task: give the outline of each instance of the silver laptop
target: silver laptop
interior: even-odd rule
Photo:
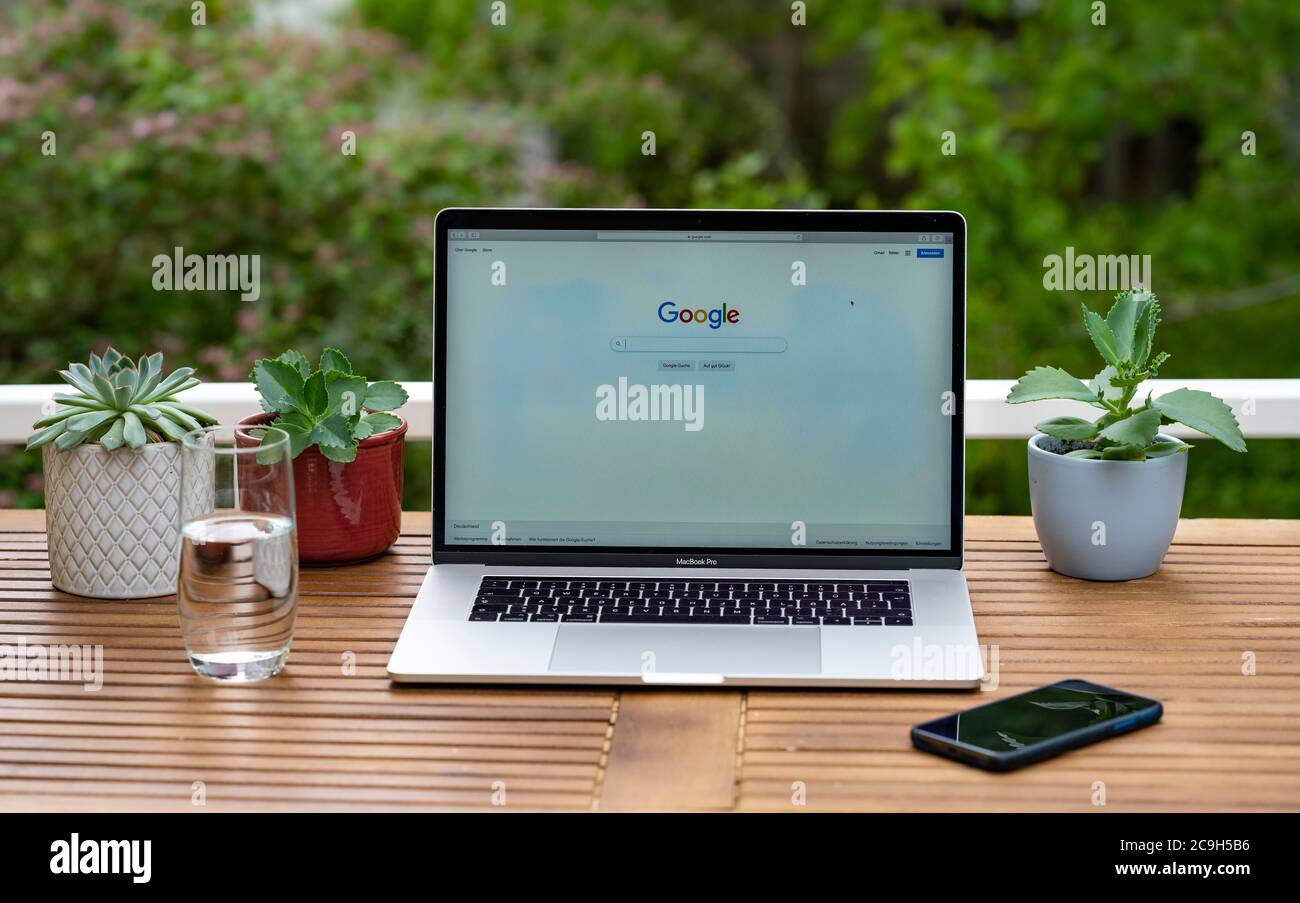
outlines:
[[[954,212],[446,209],[436,219],[433,560],[387,667],[393,681],[419,682],[904,687],[978,685],[984,672],[962,568],[965,220]]]

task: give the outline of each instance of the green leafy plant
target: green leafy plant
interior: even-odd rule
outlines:
[[[398,383],[388,380],[369,383],[365,377],[354,373],[348,358],[335,348],[325,348],[315,372],[304,355],[294,350],[286,351],[277,358],[260,360],[255,363],[251,376],[260,394],[263,410],[278,414],[271,424],[288,433],[292,457],[296,457],[314,444],[327,459],[345,463],[355,460],[358,441],[397,428],[402,424],[401,418],[388,412],[406,403],[408,396]]]
[[[38,431],[30,437],[26,447],[33,450],[53,441],[57,449],[65,451],[84,443],[98,443],[111,451],[124,446],[139,448],[150,442],[178,441],[185,433],[218,422],[211,415],[176,400],[176,394],[199,384],[192,367],[181,368],[162,378],[163,354],[155,353],[134,361],[110,347],[102,357],[92,353],[88,364],[72,363],[59,376],[76,390],[75,394],[56,393],[53,397],[56,407],[54,412],[32,425]]]
[[[1206,391],[1180,388],[1153,399],[1149,392],[1144,405],[1130,406],[1142,382],[1154,377],[1170,357],[1166,352],[1154,353],[1154,338],[1160,319],[1160,305],[1154,292],[1128,291],[1117,294],[1115,302],[1105,318],[1083,306],[1084,327],[1106,365],[1087,385],[1060,368],[1039,366],[1026,373],[1012,388],[1006,400],[1011,404],[1051,399],[1068,399],[1086,402],[1105,412],[1095,421],[1069,416],[1055,417],[1037,424],[1036,428],[1047,435],[1081,446],[1065,453],[1070,457],[1112,460],[1140,460],[1188,451],[1190,444],[1156,439],[1161,426],[1176,421],[1204,433],[1237,452],[1246,452],[1246,445],[1231,407]]]

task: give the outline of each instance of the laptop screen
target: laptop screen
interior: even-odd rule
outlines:
[[[444,533],[448,546],[574,547],[594,550],[707,548],[798,551],[948,550],[952,535],[954,233],[878,232],[717,232],[451,229],[446,246],[445,478]]]

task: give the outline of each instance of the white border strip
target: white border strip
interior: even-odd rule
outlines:
[[[1300,438],[1300,379],[1243,379],[1239,380],[1155,380],[1140,388],[1140,398],[1149,390],[1158,396],[1181,386],[1208,391],[1229,402],[1248,438]],[[1008,406],[1004,400],[1014,380],[969,380],[966,384],[966,436],[972,439],[1011,439],[1031,436],[1034,424],[1061,413],[1095,417],[1095,410],[1080,402],[1043,402]],[[70,389],[62,384],[0,386],[0,444],[24,444],[34,422],[40,418],[42,405],[55,393]],[[184,402],[204,409],[227,425],[261,410],[251,383],[205,383],[181,394]],[[410,422],[408,439],[428,441],[432,438],[433,394],[431,382],[402,382],[411,399],[398,412]],[[1193,431],[1171,426],[1169,432],[1182,437],[1196,437]]]

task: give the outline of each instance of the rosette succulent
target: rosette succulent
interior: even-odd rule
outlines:
[[[1154,377],[1170,357],[1166,352],[1154,352],[1154,338],[1160,319],[1160,306],[1156,295],[1149,291],[1128,291],[1117,294],[1113,305],[1105,317],[1083,306],[1084,327],[1106,366],[1087,384],[1057,367],[1040,366],[1028,371],[1012,388],[1006,400],[1011,404],[1050,399],[1081,400],[1103,411],[1096,420],[1070,416],[1053,417],[1035,425],[1039,431],[1058,440],[1056,451],[1070,457],[1112,460],[1138,460],[1185,452],[1192,446],[1184,442],[1157,439],[1161,425],[1178,422],[1216,439],[1235,452],[1246,452],[1246,444],[1230,406],[1208,392],[1181,387],[1154,399],[1151,392],[1139,406],[1130,406],[1142,383]]]
[[[211,415],[176,400],[176,394],[199,384],[193,368],[183,367],[162,378],[162,353],[142,356],[136,362],[110,347],[102,357],[92,353],[88,364],[72,363],[58,375],[77,392],[71,394],[55,393],[53,412],[32,425],[36,431],[27,442],[27,449],[39,448],[53,441],[57,450],[64,451],[85,443],[97,443],[111,451],[122,447],[139,448],[150,442],[177,441],[187,432],[218,422]]]

